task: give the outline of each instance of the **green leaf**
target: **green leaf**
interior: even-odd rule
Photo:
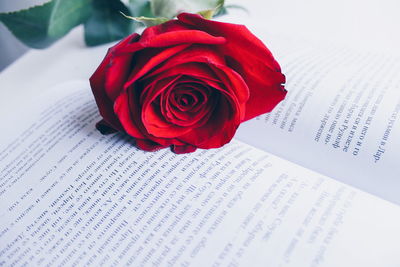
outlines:
[[[224,4],[224,0],[151,0],[151,5],[152,11],[155,16],[159,16],[163,17],[172,18],[180,13],[185,12],[195,13],[208,10],[212,10],[220,6],[222,7]]]
[[[155,18],[144,17],[142,16],[138,17],[134,17],[126,15],[123,12],[122,14],[128,19],[129,19],[142,23],[147,27],[158,25],[163,23],[169,20],[168,18],[159,17]]]
[[[0,14],[0,19],[15,36],[28,46],[35,48],[46,48],[69,32],[74,27],[80,24],[86,20],[90,14],[91,5],[90,4],[91,0],[51,0],[51,1],[39,6],[35,6],[31,8],[14,12]]]
[[[88,20],[84,23],[85,35],[85,41],[88,46],[93,46],[121,39],[130,34],[134,31],[134,26],[132,22],[121,15],[121,12],[128,14],[130,14],[130,12],[126,6],[119,0],[93,0],[92,5],[92,14]]]

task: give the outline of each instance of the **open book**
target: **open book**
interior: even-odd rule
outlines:
[[[20,103],[8,118],[2,118],[0,154],[0,265],[60,266],[64,265],[93,266],[333,266],[400,266],[400,207],[394,203],[400,204],[400,166],[396,162],[399,156],[400,68],[398,60],[327,47],[312,47],[307,44],[295,51],[282,44],[276,47],[272,44],[288,78],[288,97],[270,114],[261,116],[241,126],[235,140],[220,149],[200,150],[192,154],[176,155],[166,149],[152,153],[136,150],[131,138],[123,134],[101,136],[93,126],[100,118],[87,82],[73,82],[61,85],[26,104]]]

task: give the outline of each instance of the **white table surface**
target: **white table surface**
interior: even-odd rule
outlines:
[[[400,16],[398,15],[400,4],[400,0],[337,0],[333,1],[307,0],[248,0],[244,1],[232,0],[227,3],[238,3],[250,10],[248,14],[238,10],[232,10],[231,14],[219,19],[246,25],[257,34],[266,31],[273,33],[343,43],[350,46],[361,47],[394,53],[398,53],[400,45]],[[82,26],[72,31],[64,38],[51,47],[45,50],[31,50],[0,73],[0,117],[8,115],[8,106],[13,105],[19,105],[22,100],[28,100],[43,90],[66,81],[75,80],[87,80],[94,71],[103,58],[110,44],[89,48],[84,46]]]

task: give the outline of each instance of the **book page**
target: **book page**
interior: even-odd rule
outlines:
[[[398,241],[400,237],[400,208],[392,204],[249,146],[238,141],[234,141],[220,149],[200,150],[192,154],[177,155],[166,149],[154,153],[137,150],[128,136],[121,134],[103,136],[93,127],[99,116],[90,90],[87,84],[72,83],[62,86],[47,98],[34,100],[36,108],[26,108],[23,117],[19,117],[17,127],[1,132],[0,171],[0,265],[63,266],[67,265],[92,266],[317,266],[398,266],[400,262]]]
[[[286,75],[288,95],[272,112],[245,123],[240,127],[237,135],[238,139],[303,166],[324,174],[400,205],[400,138],[400,58],[376,53],[362,52],[333,45],[321,45],[304,41],[295,41],[282,38],[270,38],[272,50],[276,51],[276,55]]]

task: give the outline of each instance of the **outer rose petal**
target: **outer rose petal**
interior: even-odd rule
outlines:
[[[163,72],[163,76],[168,77],[179,75],[185,75],[193,77],[203,81],[205,80],[214,82],[219,83],[218,76],[212,71],[210,67],[204,64],[193,64],[193,62],[189,62],[184,64],[173,66],[169,68],[165,67],[161,67],[146,75],[144,79],[151,81],[156,74]]]
[[[181,30],[183,31],[170,32],[164,33],[154,37],[152,39],[144,41],[141,38],[140,42],[131,45],[121,50],[125,52],[137,51],[138,47],[147,48],[154,48],[167,47],[176,45],[187,44],[207,44],[212,45],[219,44],[223,44],[227,41],[222,37],[216,37],[209,34],[205,32],[197,30]]]
[[[248,120],[256,116],[272,110],[280,101],[284,99],[286,92],[281,84],[285,82],[285,78],[281,71],[279,64],[276,62],[268,48],[244,26],[240,25],[220,22],[205,19],[199,15],[186,13],[183,13],[177,16],[179,20],[191,26],[217,36],[223,36],[227,40],[226,44],[219,46],[221,52],[234,59],[240,67],[240,70],[233,65],[231,65],[235,70],[241,74],[251,91],[249,100],[246,105],[247,106],[246,113],[244,120]]]
[[[113,127],[104,120],[102,120],[97,123],[96,124],[96,129],[97,129],[103,134],[108,134],[118,132]]]
[[[221,22],[205,19],[201,16],[197,14],[182,13],[178,16],[178,20],[199,30],[207,32],[213,35],[223,37],[227,40],[226,44],[220,47],[223,53],[230,55],[235,58],[240,62],[250,62],[254,59],[263,62],[270,68],[277,71],[281,70],[279,65],[273,57],[270,51],[263,43],[263,42],[254,35],[243,25]]]
[[[109,99],[109,95],[107,94],[106,87],[107,73],[113,58],[113,53],[120,48],[124,46],[132,41],[137,39],[139,35],[137,34],[133,34],[128,37],[109,50],[105,57],[97,69],[91,77],[90,80],[91,87],[100,113],[104,119],[106,121],[114,128],[118,130],[123,130],[121,125],[113,110],[113,101]],[[115,88],[118,89],[118,87]]]
[[[182,146],[177,145],[173,145],[172,148],[173,152],[177,154],[191,153],[192,152],[196,151],[196,147],[195,146],[187,145],[180,145]]]
[[[125,131],[130,135],[137,138],[145,138],[145,137],[134,122],[133,117],[132,119],[131,112],[129,102],[129,98],[128,93],[124,92],[115,100],[114,110],[120,121]]]
[[[110,49],[109,53],[111,54],[111,59],[107,68],[106,71],[105,89],[107,94],[111,100],[115,100],[118,96],[126,80],[130,73],[130,65],[132,60],[133,54],[129,55],[122,55],[118,53],[119,50],[125,47],[131,43],[133,43],[139,39],[138,35],[131,38],[127,38],[123,40],[111,49]]]
[[[140,78],[144,75],[150,72],[151,74],[151,70],[155,68],[168,59],[172,56],[189,46],[190,45],[178,45],[168,48],[166,48],[160,51],[159,50],[145,51],[138,56],[134,70],[131,73],[124,86],[126,89],[130,86]]]
[[[153,72],[148,74],[152,76],[157,75],[161,72],[166,71],[164,70],[169,70],[173,67],[178,66],[182,64],[188,63],[199,62],[217,64],[226,64],[224,57],[218,53],[214,46],[208,46],[192,45],[177,53],[173,56],[166,62]]]
[[[163,146],[150,140],[138,139],[136,139],[136,145],[141,149],[147,151],[151,151],[151,152],[159,150],[163,148],[165,148],[168,146]]]

